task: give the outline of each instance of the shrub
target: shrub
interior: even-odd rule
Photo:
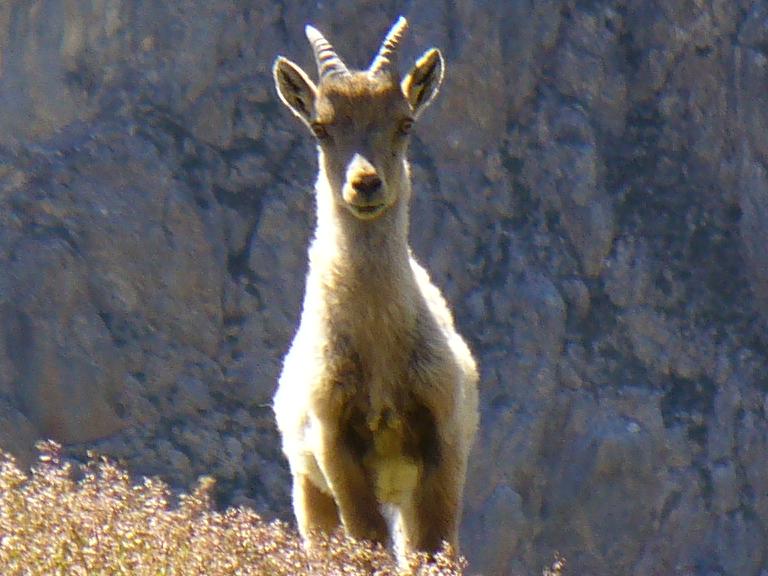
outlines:
[[[409,569],[399,571],[390,553],[381,547],[350,540],[338,535],[331,537],[316,550],[305,551],[297,534],[281,521],[266,522],[248,508],[232,508],[219,512],[212,508],[210,493],[213,483],[211,479],[202,479],[191,493],[174,499],[167,485],[153,478],[133,483],[128,474],[106,460],[93,458],[86,466],[76,466],[62,461],[58,445],[48,442],[40,445],[40,461],[29,474],[22,472],[10,455],[0,453],[0,563],[3,575],[103,575],[148,576],[241,575],[298,576],[312,574],[377,575],[384,576],[408,573],[426,576],[461,575],[466,562],[452,559],[448,550],[429,561],[426,556],[411,557]]]

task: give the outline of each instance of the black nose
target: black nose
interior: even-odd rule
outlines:
[[[353,189],[364,197],[369,197],[375,194],[382,187],[382,180],[375,174],[366,174],[356,178],[352,183]]]

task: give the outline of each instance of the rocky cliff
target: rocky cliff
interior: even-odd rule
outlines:
[[[471,464],[462,541],[475,570],[488,574],[536,574],[559,550],[575,574],[765,574],[768,557],[768,4],[758,0],[592,0],[281,2],[233,0],[5,0],[0,7],[0,447],[29,460],[35,438],[53,437],[76,455],[90,449],[120,459],[136,474],[157,474],[183,488],[201,473],[218,477],[222,499],[290,520],[289,480],[268,406],[281,362],[297,322],[314,210],[311,189],[316,167],[312,142],[273,94],[270,68],[278,53],[313,69],[302,26],[309,21],[323,29],[350,65],[365,66],[394,17],[402,12],[412,23],[404,58],[411,59],[433,44],[444,49],[448,72],[441,95],[416,129],[412,149],[415,184],[413,247],[449,300],[482,366],[482,430]]]

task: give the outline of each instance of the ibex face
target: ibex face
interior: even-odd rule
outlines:
[[[320,147],[321,175],[325,177],[336,202],[341,204],[360,220],[373,220],[397,203],[409,190],[405,156],[409,133],[415,120],[437,93],[443,75],[443,61],[438,49],[427,50],[401,82],[394,62],[398,44],[408,24],[402,16],[391,29],[369,68],[364,71],[349,71],[321,33],[307,25],[306,32],[315,53],[320,80],[317,87],[302,69],[287,59],[278,56],[274,66],[275,81],[280,98],[312,131]]]

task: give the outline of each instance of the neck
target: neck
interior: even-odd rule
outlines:
[[[357,302],[366,307],[389,306],[396,302],[412,300],[411,293],[416,287],[410,264],[410,253],[408,243],[409,211],[409,189],[399,191],[399,200],[376,219],[367,221],[358,219],[336,199],[322,170],[317,185],[318,217],[316,235],[311,254],[312,260],[323,260],[323,265],[311,267],[333,277],[322,280],[333,285],[337,298],[347,302]],[[409,180],[404,179],[405,186],[410,186]]]

